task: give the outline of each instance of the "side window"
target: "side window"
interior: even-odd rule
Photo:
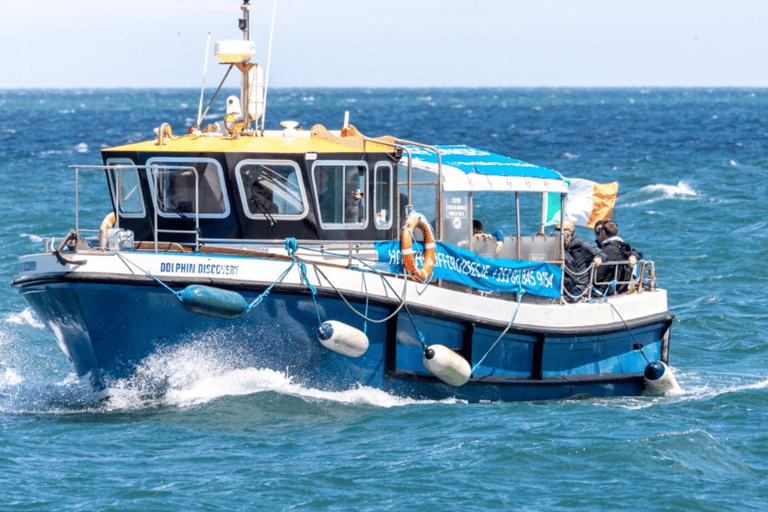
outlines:
[[[367,222],[367,200],[365,196],[366,186],[366,169],[365,165],[355,164],[317,162],[313,168],[312,176],[321,226],[337,228],[355,228],[364,227]]]
[[[386,229],[391,227],[392,219],[392,211],[393,169],[390,163],[380,162],[376,166],[374,170],[374,210],[376,227],[380,229]]]
[[[196,211],[204,218],[224,218],[229,215],[230,207],[221,166],[215,159],[185,159],[153,158],[148,160],[150,184],[158,206],[158,214],[165,217],[176,217],[188,215],[194,215]]]
[[[300,178],[300,169],[296,163],[288,161],[243,161],[235,168],[242,202],[244,206],[246,216],[250,218],[259,218],[277,216],[303,216],[306,212],[306,200]]]
[[[122,217],[130,217],[141,218],[145,216],[144,200],[140,185],[139,174],[134,162],[129,159],[107,159],[107,165],[120,167],[108,170],[108,177],[112,193],[116,206],[119,205],[119,212]]]

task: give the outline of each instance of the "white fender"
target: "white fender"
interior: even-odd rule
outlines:
[[[660,361],[655,361],[647,365],[644,371],[644,374],[647,386],[647,393],[655,395],[671,395],[681,393],[682,391],[672,372],[666,364]]]
[[[323,346],[335,352],[351,357],[358,357],[365,353],[369,345],[369,341],[365,333],[340,321],[330,320],[323,323],[318,329],[317,333],[318,339]]]
[[[471,375],[471,368],[468,362],[460,355],[449,348],[439,344],[435,344],[428,347],[424,354],[423,363],[426,369],[436,377],[446,383],[452,386],[457,387],[464,385],[469,379]]]

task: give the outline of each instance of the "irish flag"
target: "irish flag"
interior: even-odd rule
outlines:
[[[618,182],[602,184],[587,180],[570,178],[567,205],[566,204],[567,217],[577,225],[592,228],[598,220],[606,220],[610,219],[618,193]],[[547,225],[556,224],[560,221],[560,201],[559,194],[548,194],[548,204]]]

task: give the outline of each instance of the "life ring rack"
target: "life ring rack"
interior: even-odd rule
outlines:
[[[422,283],[428,283],[432,275],[436,258],[436,253],[434,235],[431,227],[426,218],[421,213],[413,212],[407,217],[401,233],[400,245],[403,264],[406,271],[411,278]],[[424,242],[424,252],[423,265],[419,268],[416,262],[415,253],[413,249],[414,232],[417,228],[421,232]]]

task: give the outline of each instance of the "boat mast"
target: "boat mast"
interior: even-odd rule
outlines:
[[[250,89],[249,79],[251,66],[241,65],[240,68],[243,76],[241,90],[241,106],[244,123],[244,132],[250,131],[251,126],[249,97]],[[239,27],[243,34],[243,41],[249,41],[249,0],[243,0],[243,5],[240,7],[243,12],[243,18],[239,19]]]
[[[239,27],[243,34],[243,40],[248,42],[249,38],[249,0],[243,0],[243,5],[240,7],[244,14],[244,18],[239,19]]]

